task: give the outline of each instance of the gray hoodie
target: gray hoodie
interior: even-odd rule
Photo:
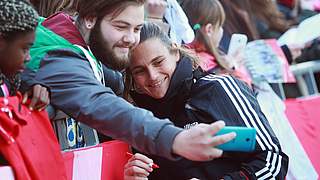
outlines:
[[[120,97],[118,97],[110,87],[116,88],[118,82],[114,83],[117,79],[112,71],[106,72],[107,67],[103,67],[105,74],[106,86],[103,86],[95,77],[88,61],[82,56],[73,51],[60,49],[48,52],[44,59],[41,60],[40,67],[37,72],[27,69],[23,74],[23,81],[27,83],[35,80],[40,82],[50,88],[51,94],[51,104],[56,108],[61,110],[68,115],[78,121],[82,122],[95,129],[99,132],[115,139],[119,139],[127,142],[139,150],[146,153],[153,154],[172,159],[176,159],[172,152],[172,146],[174,138],[182,129],[176,127],[168,120],[161,120],[153,116],[152,112],[139,108],[135,107]]]

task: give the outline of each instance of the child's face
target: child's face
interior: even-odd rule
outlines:
[[[24,67],[25,67],[24,63],[30,60],[30,57],[29,50],[32,45],[35,38],[35,32],[31,31],[18,36],[13,40],[8,41],[0,37],[0,68],[3,74],[4,73],[7,77],[11,77],[13,76],[19,72],[23,71]]]
[[[132,74],[135,85],[144,93],[156,99],[163,98],[168,90],[171,79],[176,67],[176,64],[179,59],[179,52],[174,53],[170,52],[166,46],[158,39],[153,38],[145,41],[137,46],[133,51],[131,55],[130,66],[130,70]]]

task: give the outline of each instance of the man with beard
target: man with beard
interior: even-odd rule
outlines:
[[[76,120],[86,124],[104,134],[116,139],[124,140],[139,150],[151,154],[155,154],[168,158],[174,159],[176,154],[192,160],[208,160],[222,156],[222,151],[214,147],[235,138],[233,133],[221,136],[212,136],[225,125],[222,121],[211,125],[201,124],[187,130],[183,130],[174,126],[169,120],[159,120],[149,111],[135,107],[116,95],[123,88],[122,79],[118,72],[126,67],[128,60],[128,54],[131,48],[135,47],[139,41],[139,34],[144,21],[144,0],[81,0],[79,6],[79,15],[75,20],[63,13],[56,14],[44,20],[41,20],[37,29],[36,40],[31,50],[32,59],[28,65],[24,75],[24,82],[28,83],[31,79],[36,79],[51,88],[51,104]]]

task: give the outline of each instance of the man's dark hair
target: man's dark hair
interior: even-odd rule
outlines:
[[[99,19],[103,18],[106,15],[112,14],[113,17],[115,17],[119,14],[127,7],[130,5],[143,5],[145,2],[145,0],[80,0],[79,6],[78,9],[80,19],[88,18],[92,18],[95,17]]]

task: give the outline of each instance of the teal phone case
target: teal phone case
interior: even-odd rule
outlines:
[[[218,146],[216,147],[225,151],[229,151],[246,152],[251,152],[255,149],[256,141],[256,131],[254,128],[233,126],[226,126],[217,133],[216,135],[220,135],[225,134],[232,132],[234,132],[236,133],[236,137],[232,140],[224,144]]]

